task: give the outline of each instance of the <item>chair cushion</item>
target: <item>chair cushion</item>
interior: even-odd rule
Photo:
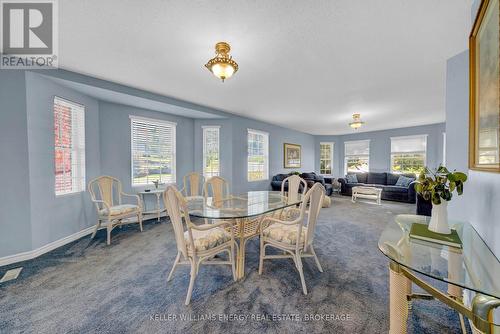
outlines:
[[[137,205],[127,204],[121,204],[123,205],[118,205],[110,207],[109,213],[107,208],[99,210],[100,215],[106,216],[109,214],[110,216],[121,215],[123,214],[135,212],[139,210],[139,208]]]
[[[316,174],[313,172],[307,173],[309,172],[305,172],[300,175],[303,179],[315,180],[316,178]]]
[[[412,181],[413,182],[415,179],[416,178],[412,178],[401,175],[396,183],[396,186],[404,187],[408,187]]]
[[[350,183],[358,183],[357,175],[355,174],[347,174],[346,177],[347,182]]]
[[[397,182],[400,176],[400,174],[388,173],[387,174],[387,185],[396,185]]]
[[[271,225],[263,230],[263,235],[266,237],[282,243],[290,244],[291,245],[295,245],[297,241],[297,237],[298,225],[285,225],[276,223]],[[305,228],[301,226],[301,234],[300,238],[302,244],[305,239]]]
[[[372,184],[376,184],[385,185],[387,180],[386,173],[381,173],[369,172],[368,175],[367,182],[365,183]]]
[[[208,230],[203,231],[192,229],[192,234],[194,243],[194,247],[196,251],[202,251],[211,249],[229,241],[231,238],[230,234],[222,228],[213,228]],[[190,248],[191,246],[188,235],[188,230],[184,234],[186,245]]]
[[[359,183],[365,183],[365,184],[367,183],[368,173],[356,173],[356,177],[357,177]]]

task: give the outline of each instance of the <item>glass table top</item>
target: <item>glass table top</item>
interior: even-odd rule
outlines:
[[[388,223],[381,236],[378,244],[379,248],[387,257],[401,265],[421,274],[467,289],[498,298],[500,298],[500,262],[470,224],[452,221],[449,222],[450,227],[456,230],[462,242],[463,249],[441,245],[431,242],[410,238],[409,234],[412,224],[428,224],[431,217],[412,215],[397,215],[394,220]]]
[[[287,197],[283,196],[278,191],[251,191],[240,195],[232,195],[220,201],[216,202],[209,196],[205,202],[204,197],[196,197],[192,198],[187,202],[189,214],[195,217],[213,219],[233,219],[253,217],[282,209],[286,207],[295,206],[301,202],[301,197],[296,201],[288,201]]]

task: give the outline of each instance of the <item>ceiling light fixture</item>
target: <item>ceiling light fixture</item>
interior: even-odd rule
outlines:
[[[352,115],[353,120],[354,121],[349,123],[350,127],[356,130],[362,126],[365,123],[361,121],[361,117],[359,113],[356,113]]]
[[[224,82],[224,80],[230,78],[238,69],[238,65],[232,58],[229,54],[230,50],[230,45],[225,42],[218,42],[215,47],[216,56],[208,61],[205,67],[213,73],[213,74]]]

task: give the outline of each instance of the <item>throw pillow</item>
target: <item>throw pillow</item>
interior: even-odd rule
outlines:
[[[404,176],[399,176],[398,180],[395,185],[397,186],[404,187],[409,187],[410,183],[411,183],[416,179]]]
[[[356,174],[348,174],[346,175],[347,183],[358,183],[357,177]]]

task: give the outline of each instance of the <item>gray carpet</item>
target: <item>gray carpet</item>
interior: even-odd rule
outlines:
[[[258,241],[248,243],[246,275],[243,281],[233,282],[229,266],[203,266],[197,278],[191,304],[185,308],[184,301],[188,286],[189,270],[187,266],[180,267],[167,285],[166,278],[176,255],[176,248],[171,226],[168,221],[157,225],[154,221],[148,221],[142,234],[135,225],[118,229],[114,232],[111,246],[106,246],[104,230],[93,241],[86,237],[30,261],[0,268],[0,276],[9,268],[21,265],[25,267],[19,278],[11,283],[0,284],[0,333],[34,332],[39,333],[218,333],[222,332],[237,333],[388,333],[388,262],[377,247],[377,240],[386,223],[396,214],[414,212],[414,205],[386,202],[381,206],[361,202],[354,204],[346,197],[334,197],[332,207],[321,211],[314,244],[325,273],[318,272],[313,259],[306,259],[304,264],[305,278],[310,293],[305,297],[302,293],[299,277],[291,260],[266,261],[262,277],[258,275]],[[409,333],[460,333],[457,314],[436,301],[416,301],[410,316]]]

